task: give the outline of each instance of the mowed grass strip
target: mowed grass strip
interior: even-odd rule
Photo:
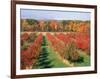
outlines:
[[[51,61],[52,59],[52,64],[53,64],[55,68],[68,67],[68,65],[67,65],[59,58],[58,54],[53,51],[53,50],[48,47],[47,50],[48,48],[48,53],[49,53],[48,57]]]

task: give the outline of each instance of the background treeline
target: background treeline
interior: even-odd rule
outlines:
[[[22,32],[26,31],[33,32],[85,32],[89,33],[90,31],[90,21],[86,21],[76,20],[42,20],[28,19],[21,19],[21,30]]]

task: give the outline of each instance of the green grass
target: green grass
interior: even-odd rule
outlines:
[[[57,68],[61,67],[59,68],[63,67],[67,67],[69,66],[65,64],[62,60],[57,57],[59,57],[57,53],[56,55],[56,53],[51,50],[53,49],[48,48],[49,53],[48,57],[51,61],[52,59],[52,63],[56,69]]]

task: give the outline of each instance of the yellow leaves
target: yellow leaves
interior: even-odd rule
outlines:
[[[70,31],[77,32],[89,32],[90,28],[90,25],[89,24],[84,22],[79,23],[72,21],[74,22],[70,22],[68,26],[68,28]]]

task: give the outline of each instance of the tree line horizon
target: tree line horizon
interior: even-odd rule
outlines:
[[[90,31],[90,20],[57,20],[53,19],[47,20],[43,20],[29,19],[21,19],[21,30],[22,32],[26,31],[37,32],[84,32],[89,33]]]

